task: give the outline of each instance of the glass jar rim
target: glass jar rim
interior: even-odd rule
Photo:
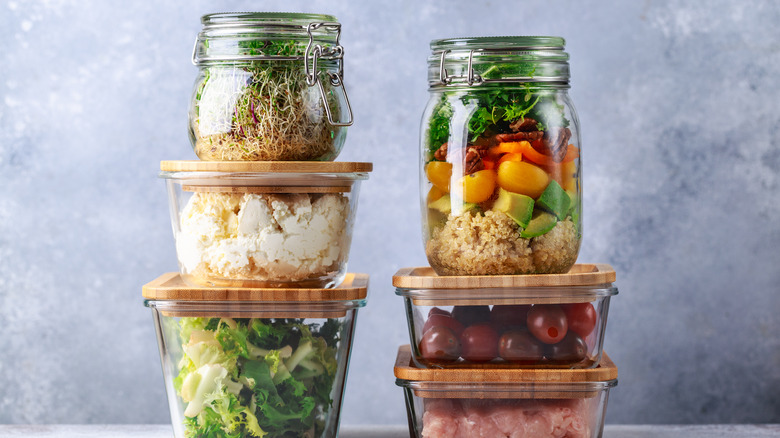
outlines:
[[[229,25],[244,25],[283,26],[300,25],[304,29],[310,22],[339,22],[335,16],[324,14],[281,12],[224,12],[204,15],[200,18],[204,28],[209,27]]]
[[[463,37],[431,40],[430,47],[433,52],[438,52],[444,50],[473,50],[484,49],[514,51],[531,50],[563,50],[565,46],[565,38],[554,36],[488,36],[484,37]]]

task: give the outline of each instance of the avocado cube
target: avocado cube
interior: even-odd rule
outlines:
[[[527,227],[521,232],[520,236],[524,238],[532,238],[545,234],[554,228],[557,223],[557,217],[554,215],[539,209],[533,211],[533,215]]]
[[[515,193],[499,188],[499,193],[498,197],[494,203],[492,209],[494,211],[499,211],[504,213],[514,220],[518,225],[524,228],[528,226],[530,220],[533,214],[534,200],[527,196],[521,194]]]
[[[436,211],[445,215],[446,216],[450,214],[451,210],[451,197],[447,194],[432,202],[428,203],[428,208]]]
[[[536,202],[538,206],[556,215],[561,220],[565,219],[569,210],[571,199],[568,193],[561,187],[559,183],[554,180],[552,180]]]

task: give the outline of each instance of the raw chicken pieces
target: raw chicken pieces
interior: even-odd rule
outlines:
[[[590,416],[588,410],[588,400],[490,400],[468,399],[427,399],[425,403],[422,438],[591,438],[591,431],[587,420]]]

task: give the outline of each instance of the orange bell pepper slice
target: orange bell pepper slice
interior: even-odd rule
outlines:
[[[567,151],[563,159],[560,163],[553,160],[553,158],[537,151],[527,142],[521,142],[519,143],[526,143],[522,145],[522,154],[527,160],[540,165],[547,166],[555,166],[564,163],[573,161],[579,157],[579,149],[572,144],[567,145]]]
[[[572,144],[567,145],[567,152],[562,161],[562,163],[570,162],[573,161],[579,157],[579,149]]]
[[[522,148],[521,153],[527,160],[540,165],[548,166],[552,166],[556,164],[556,163],[552,158],[537,151],[533,148],[529,142],[520,142]]]
[[[520,153],[506,153],[500,158],[498,162],[499,164],[508,161],[513,161],[518,162],[523,161],[523,155]]]
[[[526,145],[530,147],[530,143],[526,141],[521,141],[519,142],[502,142],[497,146],[496,146],[490,150],[495,149],[499,154],[508,153],[522,153],[523,149]]]

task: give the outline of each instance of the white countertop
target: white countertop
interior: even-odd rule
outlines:
[[[780,424],[773,425],[706,425],[684,426],[662,425],[607,425],[602,438],[751,438],[780,437]],[[169,425],[0,425],[0,437],[61,438],[167,438],[172,437],[172,431]],[[340,438],[409,438],[408,430],[406,426],[342,426]]]

